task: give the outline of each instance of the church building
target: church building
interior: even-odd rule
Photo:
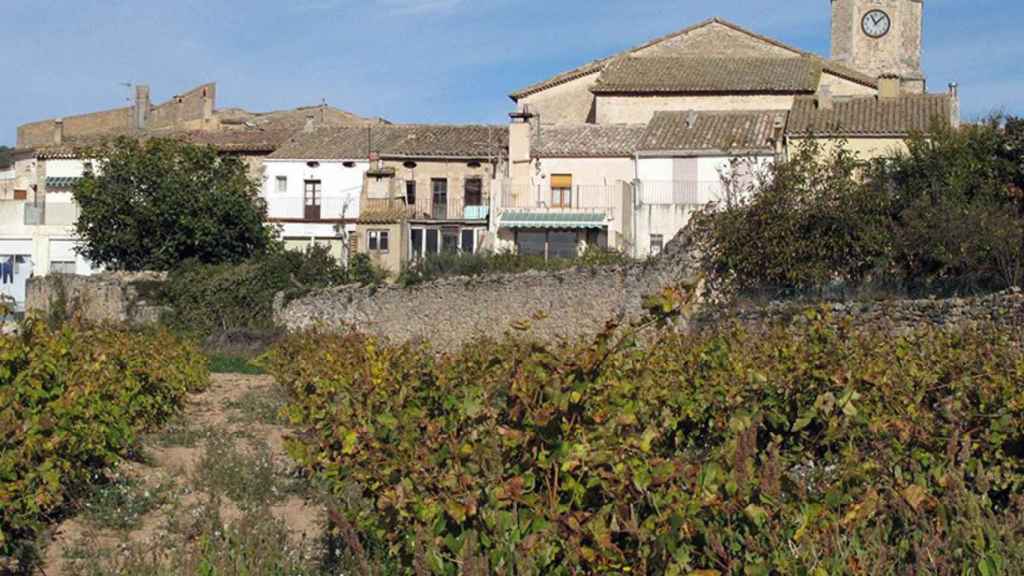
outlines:
[[[923,0],[832,0],[832,52],[829,58],[808,52],[716,17],[648,42],[630,50],[580,66],[514,92],[510,97],[517,105],[510,128],[510,177],[500,196],[491,225],[505,244],[538,252],[565,251],[568,242],[597,243],[642,256],[657,252],[688,220],[695,207],[723,198],[722,175],[736,169],[738,156],[757,168],[785,156],[792,146],[809,137],[844,143],[865,160],[900,149],[909,135],[937,125],[959,125],[959,106],[955,83],[942,93],[930,94],[921,66]],[[578,223],[587,230],[571,233]]]

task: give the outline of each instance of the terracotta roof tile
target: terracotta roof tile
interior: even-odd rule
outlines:
[[[309,132],[299,132],[269,157],[273,159],[367,159],[371,151],[378,153],[382,158],[441,158],[484,159],[502,154],[508,145],[508,128],[503,126],[467,125],[383,125],[374,127],[348,128],[325,128]]]
[[[949,127],[952,118],[953,104],[951,96],[943,94],[905,95],[896,98],[860,97],[846,100],[836,99],[831,110],[820,109],[814,96],[797,98],[789,119],[787,133],[799,135],[812,134],[846,136],[904,136],[913,132],[924,132],[930,129],[935,121]]]
[[[543,127],[538,131],[534,131],[534,155],[538,157],[575,157],[579,158],[598,157],[628,157],[633,155],[637,145],[646,130],[646,125],[578,125],[574,126]]]
[[[794,57],[803,56],[818,62],[826,72],[869,87],[877,87],[877,79],[842,64],[794,47],[769,37],[759,34],[721,18],[716,17],[649,41],[641,45],[613,56],[593,61],[571,70],[562,73],[514,92],[510,96],[512,100],[516,101],[542,91],[567,82],[603,71],[607,65],[618,58],[627,57],[665,41],[673,39],[713,24],[721,25],[792,53]]]
[[[798,92],[813,93],[817,88],[822,71],[820,63],[808,58],[743,58],[690,56],[683,57],[620,58],[608,65],[591,91],[598,94],[605,93],[790,93]]]
[[[637,147],[642,152],[687,152],[691,153],[712,152],[770,152],[774,150],[773,133],[777,121],[783,127],[785,122],[785,113],[777,111],[757,111],[751,112],[657,112]]]

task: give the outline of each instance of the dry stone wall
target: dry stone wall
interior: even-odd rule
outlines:
[[[125,324],[141,326],[158,323],[163,309],[159,303],[158,295],[167,275],[163,273],[142,272],[138,273],[107,273],[91,276],[84,276],[57,274],[29,279],[27,286],[26,311],[46,316],[59,315],[66,318],[77,317],[88,322]]]
[[[613,319],[629,320],[641,316],[643,298],[667,286],[687,284],[694,280],[687,259],[662,258],[631,266],[604,268],[581,268],[557,272],[530,272],[512,275],[450,278],[411,288],[388,286],[373,288],[352,286],[320,291],[286,304],[279,300],[275,316],[276,322],[291,331],[310,329],[342,330],[352,327],[396,341],[428,341],[437,350],[452,350],[482,337],[499,337],[507,331],[528,328],[530,334],[541,339],[570,339],[600,332]]]

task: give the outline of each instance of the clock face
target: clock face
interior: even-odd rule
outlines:
[[[880,38],[886,35],[890,31],[892,23],[890,16],[886,12],[876,9],[868,12],[864,15],[862,22],[862,27],[865,34],[870,37],[875,38]]]

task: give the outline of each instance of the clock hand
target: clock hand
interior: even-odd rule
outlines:
[[[872,19],[875,25],[877,25],[882,21],[883,17],[879,16],[873,16]]]

